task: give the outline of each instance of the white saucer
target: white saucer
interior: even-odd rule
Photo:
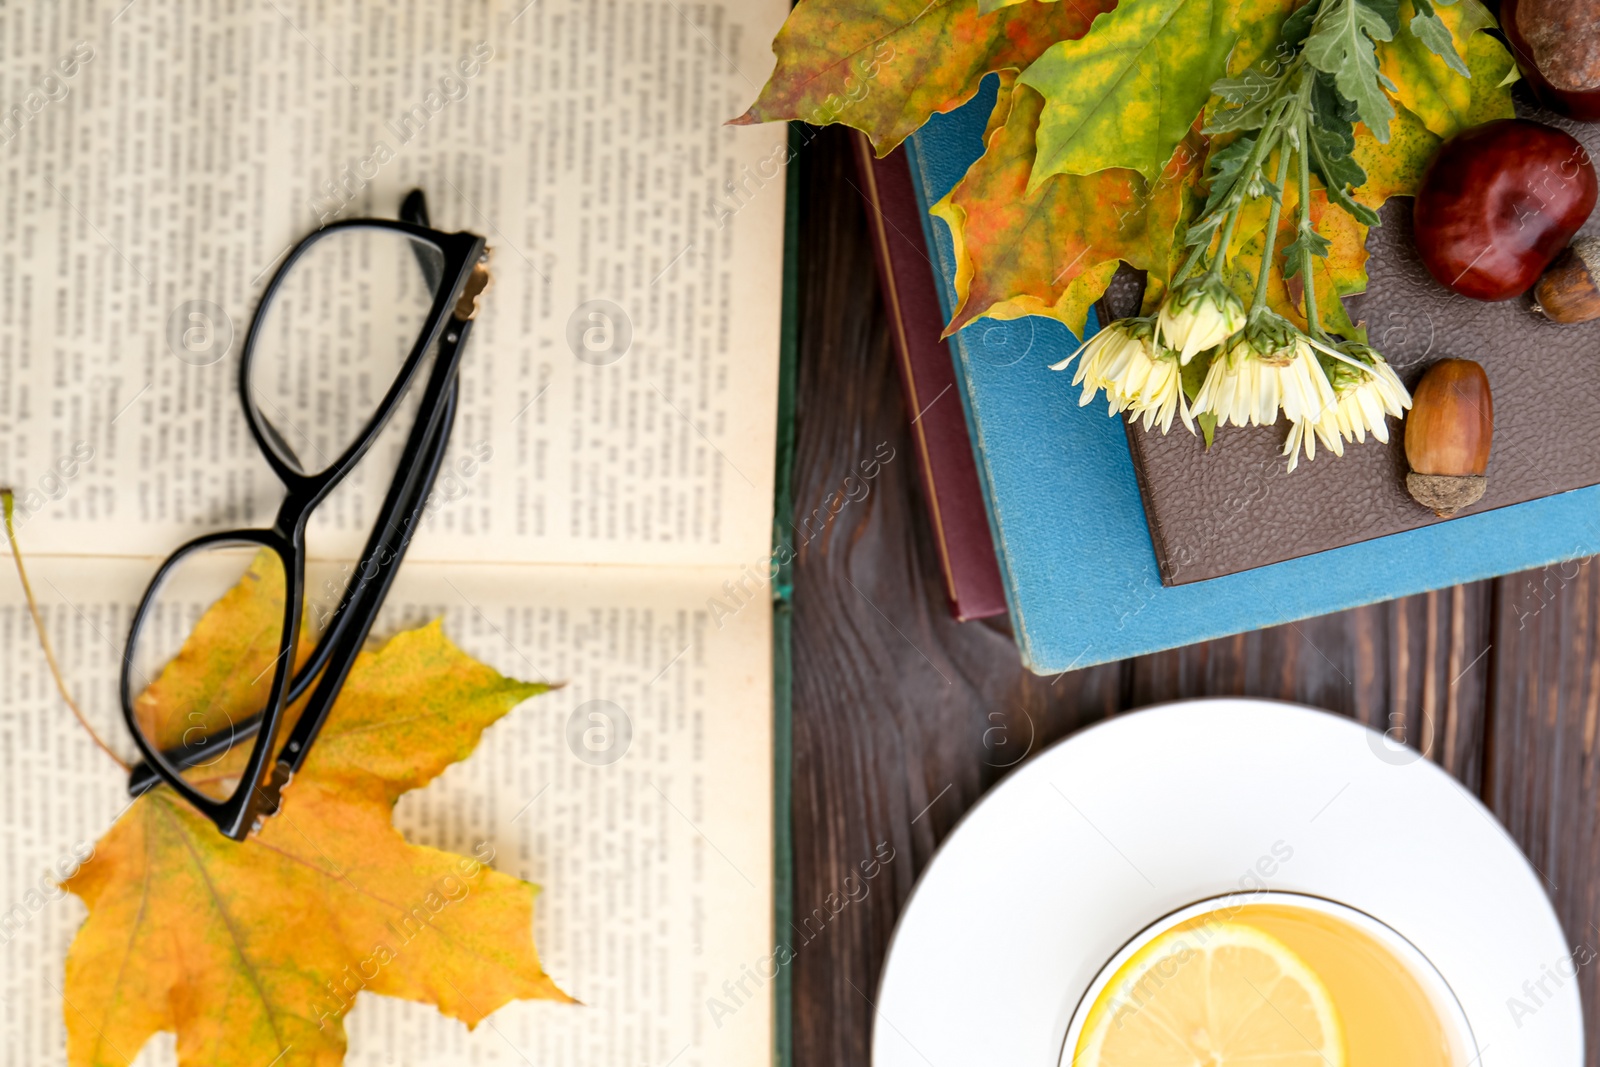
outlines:
[[[1207,897],[1257,887],[1319,895],[1369,913],[1416,945],[1446,979],[1470,1022],[1485,1067],[1582,1067],[1581,1013],[1572,954],[1537,875],[1489,811],[1438,767],[1346,718],[1275,702],[1223,699],[1161,706],[1107,721],[1040,753],[993,790],[950,834],[909,898],[891,943],[875,1005],[873,1060],[876,1067],[964,1067],[969,1064],[1055,1067],[1074,1008],[1103,965],[1136,933],[1163,915]]]

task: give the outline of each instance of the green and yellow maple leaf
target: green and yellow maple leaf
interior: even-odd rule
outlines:
[[[1024,87],[997,100],[996,113],[1009,116],[988,138],[986,151],[951,192],[930,210],[949,226],[955,248],[957,304],[946,336],[978,317],[1009,319],[1031,314],[1056,316],[1081,335],[1089,306],[1103,292],[1122,257],[1143,261],[1142,234],[1119,240],[1116,221],[1139,210],[1140,178],[1130,171],[1106,171],[1088,177],[1066,176],[1031,194],[1026,191],[1033,162],[1033,135],[1043,98]]]
[[[818,125],[841,123],[867,133],[879,155],[885,155],[936,113],[949,112],[972,98],[986,73],[1023,69],[1054,43],[1084,35],[1096,15],[1115,6],[1116,0],[1025,0],[992,9],[978,0],[800,0],[772,44],[778,64],[753,105],[735,125],[796,118]]]
[[[1356,201],[1376,209],[1393,196],[1414,195],[1422,175],[1443,140],[1466,128],[1515,115],[1512,96],[1506,75],[1515,69],[1515,62],[1500,41],[1482,32],[1469,36],[1463,50],[1473,77],[1464,79],[1446,69],[1446,74],[1467,91],[1464,98],[1453,88],[1448,95],[1454,102],[1449,109],[1435,109],[1431,125],[1402,100],[1390,125],[1390,142],[1381,143],[1364,124],[1356,123],[1353,157],[1367,175],[1367,181],[1352,192]],[[1445,8],[1440,14],[1445,18],[1452,9]]]
[[[1319,233],[1331,242],[1328,257],[1314,260],[1313,265],[1319,313],[1323,327],[1337,334],[1366,341],[1365,325],[1350,320],[1342,298],[1365,292],[1368,286],[1366,266],[1369,256],[1366,245],[1369,228],[1338,204],[1330,203],[1325,190],[1315,188],[1311,201],[1311,217]],[[1303,292],[1293,297],[1303,307]]]
[[[1294,51],[1282,42],[1283,23],[1306,0],[1231,0],[1238,34],[1227,62],[1227,74],[1236,77],[1252,66],[1264,73],[1274,77]]]
[[[1379,142],[1364,124],[1357,123],[1354,128],[1355,144],[1351,157],[1366,172],[1367,180],[1353,191],[1352,196],[1358,202],[1377,211],[1390,197],[1414,195],[1423,174],[1442,140],[1429,131],[1420,119],[1402,105],[1390,125],[1390,137],[1387,143]]]
[[[1098,17],[1088,35],[1053,45],[1025,70],[1018,80],[1046,98],[1038,130],[1038,155],[1029,189],[1034,189],[1056,174],[1086,175],[1110,168],[1132,169],[1153,182],[1210,97],[1212,84],[1226,72],[1237,41],[1247,39],[1247,65],[1267,49],[1293,5],[1289,0],[1136,0]]]
[[[1131,169],[1106,170],[1090,175],[1060,175],[1031,192],[1028,188],[1035,152],[1034,136],[1043,102],[1041,95],[1021,85],[1012,92],[1003,90],[991,119],[985,152],[950,193],[930,210],[950,228],[956,255],[957,307],[945,335],[951,334],[977,318],[1011,319],[1033,314],[1057,318],[1081,336],[1090,306],[1103,293],[1122,260],[1165,278],[1185,187],[1191,187],[1204,151],[1197,139],[1175,158],[1153,188]]]
[[[542,970],[531,938],[536,887],[486,866],[492,852],[467,857],[409,844],[390,823],[394,803],[472,752],[485,728],[546,687],[505,678],[452,645],[437,623],[401,634],[358,659],[303,769],[284,793],[282,809],[245,843],[230,841],[164,785],[137,798],[95,847],[94,859],[64,884],[90,908],[67,956],[64,993],[69,1062],[75,1067],[125,1066],[155,1031],[175,1031],[180,1064],[334,1065],[344,1061],[343,1014],[360,989],[430,1004],[471,1026],[512,999],[570,1000]],[[180,653],[139,700],[138,712],[160,738],[176,739],[196,706],[237,720],[260,706],[257,685],[222,680],[259,678],[277,653],[275,644],[250,637],[283,611],[282,571],[258,560],[245,579],[208,611]],[[241,745],[199,774],[218,781],[239,774],[248,746]]]
[[[1438,138],[1448,138],[1460,130],[1512,114],[1510,88],[1501,84],[1516,63],[1502,43],[1484,31],[1495,28],[1495,18],[1479,0],[1461,0],[1452,6],[1435,8],[1436,17],[1449,31],[1456,53],[1465,58],[1466,78],[1445,58],[1438,55],[1410,29],[1416,13],[1412,0],[1401,0],[1400,11],[1401,31],[1391,40],[1377,43],[1378,68],[1396,87],[1391,94]]]

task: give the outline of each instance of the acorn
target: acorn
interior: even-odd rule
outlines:
[[[1405,451],[1411,471],[1406,479],[1409,495],[1441,517],[1448,517],[1480,500],[1486,490],[1486,471],[1493,435],[1493,403],[1488,379],[1481,365],[1469,360],[1445,359],[1429,367],[1413,391],[1413,406],[1405,423]]]
[[[1547,269],[1534,289],[1534,309],[1553,321],[1566,324],[1588,322],[1600,317],[1600,287],[1595,280],[1600,268],[1600,237],[1584,236],[1575,240]]]

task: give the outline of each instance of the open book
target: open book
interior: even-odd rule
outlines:
[[[468,854],[492,847],[497,868],[540,884],[534,935],[546,971],[583,1006],[513,1002],[472,1032],[429,1006],[363,994],[347,1017],[351,1063],[756,1064],[772,1055],[771,983],[750,977],[773,952],[771,610],[768,592],[787,148],[783,126],[727,128],[767,75],[783,0],[706,5],[660,0],[248,4],[90,2],[0,10],[0,38],[10,42],[1,88],[0,479],[17,489],[19,536],[68,683],[104,735],[131,756],[114,689],[130,614],[161,557],[200,532],[270,524],[282,492],[247,433],[237,394],[238,360],[255,302],[292,243],[333,218],[393,217],[407,190],[425,190],[435,228],[480,232],[494,248],[494,275],[461,369],[461,401],[445,467],[374,636],[443,616],[445,632],[468,652],[513,677],[567,683],[491,727],[474,755],[398,805],[396,823],[411,840]],[[127,803],[124,778],[86,738],[53,691],[15,577],[0,579],[0,1016],[8,1062],[64,1062],[63,959],[84,907],[55,888],[57,864],[89,847]],[[383,462],[364,463],[317,513],[310,534],[312,590],[337,588],[360,549],[386,482]],[[172,1062],[172,1039],[127,1052],[140,1063]],[[583,707],[604,710],[574,746],[569,721]],[[373,452],[397,447],[407,427],[393,426]],[[605,757],[584,750],[597,727]]]

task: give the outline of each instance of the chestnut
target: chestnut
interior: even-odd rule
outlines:
[[[1529,86],[1545,107],[1581,121],[1600,121],[1600,0],[1501,0],[1500,24]]]
[[[1587,220],[1600,193],[1600,181],[1583,145],[1564,131],[1527,120],[1507,118],[1462,131],[1443,143],[1423,174],[1414,204],[1415,240],[1423,263],[1438,282],[1464,296],[1487,301],[1508,300],[1527,292]]]

